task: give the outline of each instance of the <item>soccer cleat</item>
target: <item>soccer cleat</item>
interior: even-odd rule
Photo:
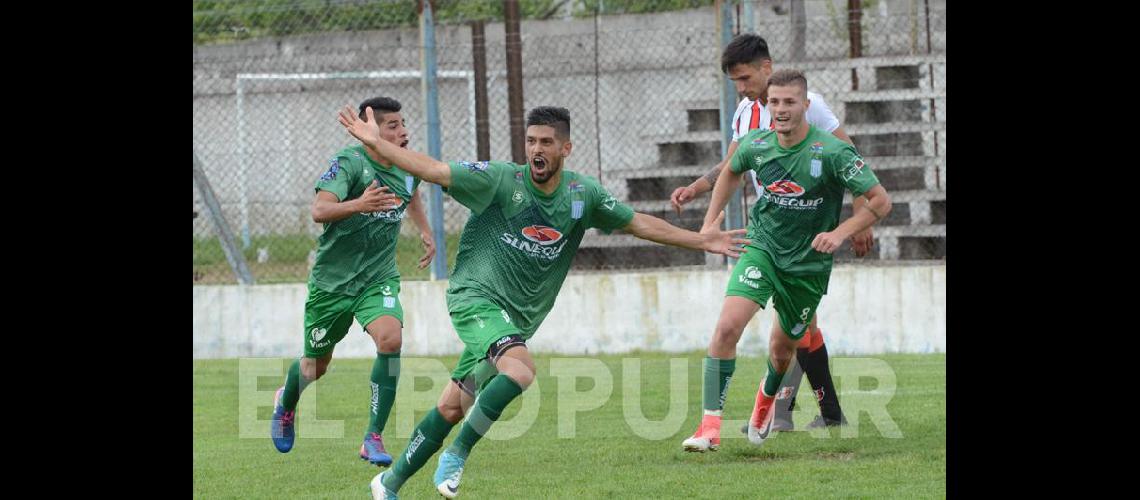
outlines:
[[[436,486],[437,490],[443,497],[451,499],[457,497],[459,484],[464,469],[465,459],[460,457],[448,450],[440,454],[439,463],[433,477],[433,482]]]
[[[841,415],[840,420],[836,420],[825,417],[819,414],[812,422],[807,425],[807,429],[814,429],[827,427],[842,426],[848,425],[845,416]]]
[[[391,465],[392,461],[391,455],[387,453],[383,443],[381,435],[373,432],[369,432],[364,439],[360,452],[360,459],[366,460],[372,464],[383,467]]]
[[[370,482],[369,486],[373,500],[398,500],[397,494],[383,485],[382,478],[386,471],[375,476]]]
[[[286,453],[290,451],[293,446],[295,434],[294,425],[295,411],[286,411],[280,402],[284,389],[284,386],[276,391],[274,403],[275,407],[271,422],[270,435],[274,445],[279,452]]]
[[[784,420],[776,417],[773,422],[772,429],[773,432],[792,432],[796,431],[793,420]],[[746,422],[740,429],[740,433],[747,435],[748,431],[748,425]]]
[[[684,440],[682,444],[684,452],[698,452],[715,451],[719,449],[720,443],[720,438],[721,416],[705,414],[696,432],[690,437]]]
[[[759,446],[763,444],[769,437],[772,430],[774,418],[774,397],[763,395],[763,381],[761,387],[757,394],[754,408],[748,424],[747,438],[754,445]]]

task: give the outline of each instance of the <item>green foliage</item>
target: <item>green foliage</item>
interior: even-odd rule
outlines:
[[[193,4],[194,44],[220,43],[314,32],[356,31],[416,27],[419,19],[418,0],[387,0],[371,1],[349,0],[243,0],[215,1],[195,0]],[[713,0],[520,0],[520,14],[523,19],[544,19],[552,17],[565,8],[567,2],[573,2],[572,12],[577,17],[591,16],[601,7],[600,14],[642,13],[677,10],[713,5]],[[439,0],[434,3],[437,24],[451,24],[479,20],[501,22],[504,18],[503,2],[499,0]]]

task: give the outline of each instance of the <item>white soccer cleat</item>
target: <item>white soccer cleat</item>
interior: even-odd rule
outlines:
[[[715,451],[719,449],[720,443],[720,435],[721,417],[712,415],[704,415],[702,421],[694,435],[684,440],[682,444],[683,450],[687,452],[700,452]]]
[[[382,475],[388,471],[386,471],[376,475],[371,481],[369,486],[373,500],[398,500],[396,493],[389,490],[382,484]]]
[[[775,413],[774,408],[775,402],[773,397],[764,395],[762,390],[763,384],[761,384],[761,389],[758,393],[753,412],[749,420],[747,432],[747,438],[754,445],[759,446],[763,444],[771,435]]]

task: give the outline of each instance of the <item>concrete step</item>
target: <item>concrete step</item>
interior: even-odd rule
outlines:
[[[711,109],[695,109],[687,108],[688,131],[692,132],[707,131],[719,132],[720,128],[720,114],[719,109],[715,108]]]
[[[603,269],[609,267],[656,267],[686,265],[700,265],[705,263],[704,253],[679,248],[664,246],[629,235],[616,233],[611,235],[589,234],[584,238],[574,264],[575,269]],[[871,253],[861,258],[855,256],[849,240],[834,254],[837,262],[857,260],[927,260],[946,259],[946,242],[945,225],[917,225],[913,226],[876,226],[874,230],[875,240]]]
[[[946,64],[946,53],[935,53],[909,56],[881,56],[850,59],[833,59],[813,61],[803,61],[799,62],[785,61],[780,63],[781,67],[794,68],[801,71],[834,70],[857,68],[890,67],[915,65]]]
[[[942,90],[916,89],[889,89],[887,90],[855,91],[847,92],[833,92],[825,96],[828,102],[844,102],[848,104],[859,102],[881,102],[936,99],[946,97],[946,92]]]
[[[861,123],[844,124],[845,131],[854,139],[855,135],[892,134],[918,132],[945,131],[945,122],[918,122],[913,122]]]
[[[690,165],[672,165],[666,166],[652,165],[639,168],[621,169],[606,169],[604,173],[607,178],[630,179],[640,179],[662,177],[690,177],[686,184],[705,174],[718,162],[720,158],[709,159],[707,163]],[[942,158],[931,156],[864,156],[865,162],[875,170],[876,174],[881,170],[920,167],[936,167],[942,163]]]
[[[677,174],[672,167],[665,167],[656,175],[648,175],[625,178],[627,190],[624,200],[630,202],[653,200],[668,200],[672,192],[678,187],[688,185],[707,170],[700,170],[690,167],[687,174]],[[929,187],[926,182],[934,176],[927,174],[934,167],[920,166],[911,166],[886,169],[878,169],[876,165],[871,164],[882,186],[890,192],[916,190],[923,190]],[[751,181],[746,178],[744,182],[750,185]],[[607,171],[607,176],[613,175]]]
[[[889,156],[921,156],[925,151],[925,143],[922,132],[900,132],[898,133],[856,134],[851,134],[851,138],[856,148],[862,155],[870,157]]]
[[[659,134],[645,134],[638,136],[644,141],[660,144],[669,143],[691,143],[715,141],[719,143],[721,136],[719,128],[712,130],[690,131]]]
[[[946,195],[944,190],[919,189],[915,190],[889,191],[893,204],[923,202],[934,202],[939,201],[944,202],[939,209],[943,211],[944,218],[944,203]],[[636,211],[646,213],[666,210],[675,213],[670,202],[667,197],[662,199],[642,200],[632,201],[626,200],[626,204]],[[707,209],[711,193],[706,193],[684,205],[683,210],[695,210],[704,213]],[[750,186],[746,191],[749,208],[755,200],[755,196]],[[852,199],[851,193],[844,193],[844,203],[850,206]]]
[[[697,164],[706,161],[717,161],[722,157],[721,142],[719,138],[715,140],[699,141],[657,142],[659,164],[667,166],[680,166]],[[699,132],[703,134],[708,132]]]
[[[875,67],[875,76],[876,86],[878,90],[900,89],[916,89],[920,87],[921,70],[919,66],[915,64],[904,64],[900,65],[891,65]]]
[[[598,247],[588,247],[584,244],[579,249],[572,262],[571,268],[577,270],[591,270],[653,268],[674,268],[680,266],[700,266],[706,264],[706,256],[704,252],[646,242],[650,245],[625,246],[604,248]]]
[[[845,126],[863,125],[910,122],[922,122],[927,108],[923,101],[915,100],[893,100],[891,101],[865,102],[849,102],[845,104]]]

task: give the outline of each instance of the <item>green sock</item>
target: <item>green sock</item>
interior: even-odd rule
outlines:
[[[400,372],[400,351],[392,353],[377,353],[377,357],[374,361],[371,374],[371,391],[370,420],[367,432],[382,433],[394,402],[396,394],[396,390]]]
[[[707,411],[719,411],[723,410],[728,387],[735,370],[735,359],[723,359],[708,356],[704,359],[703,392],[703,409]]]
[[[468,456],[471,449],[501,415],[506,406],[523,392],[523,388],[507,375],[501,374],[495,376],[479,394],[477,400],[473,406],[458,435],[448,450],[464,458]]]
[[[446,421],[439,412],[437,408],[433,408],[419,423],[413,432],[406,450],[398,456],[396,461],[389,473],[383,476],[383,485],[394,492],[399,490],[407,479],[425,465],[430,458],[441,446],[454,424]]]
[[[301,375],[300,362],[299,358],[291,364],[286,377],[285,386],[280,402],[287,411],[294,411],[301,393],[311,382]]]
[[[765,380],[763,391],[766,396],[775,396],[781,383],[784,373],[777,372],[769,357],[768,364],[768,373]]]

